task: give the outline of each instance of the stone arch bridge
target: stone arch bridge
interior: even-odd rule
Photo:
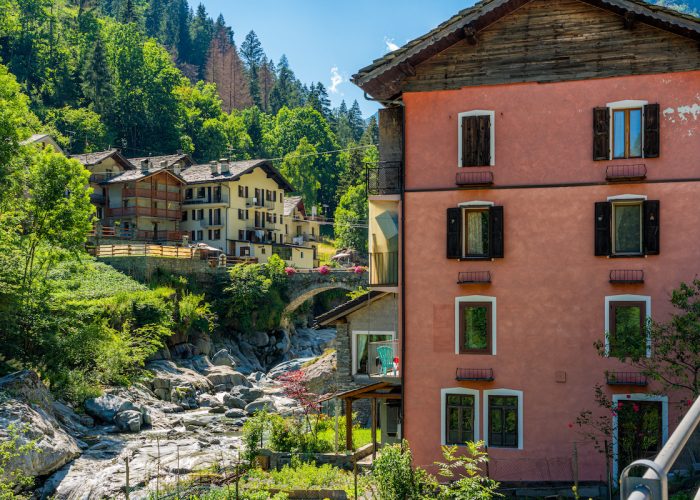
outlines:
[[[288,293],[290,300],[282,315],[284,324],[291,314],[308,300],[319,294],[330,290],[339,289],[350,291],[355,290],[360,287],[366,287],[368,284],[368,274],[365,272],[360,274],[344,270],[333,270],[324,275],[315,270],[307,272],[298,272],[289,278],[289,284]]]

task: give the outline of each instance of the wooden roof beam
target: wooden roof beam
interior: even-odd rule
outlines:
[[[470,45],[476,45],[478,42],[477,31],[471,23],[462,29],[465,38]]]

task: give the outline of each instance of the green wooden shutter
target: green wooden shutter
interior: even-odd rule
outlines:
[[[655,158],[659,157],[660,151],[660,108],[659,104],[649,104],[644,107],[644,158]]]
[[[504,210],[503,206],[493,206],[489,209],[490,235],[490,253],[492,258],[504,258]]]
[[[595,256],[609,256],[611,253],[612,242],[611,241],[611,222],[612,204],[609,202],[595,202],[595,221],[594,225],[595,229]]]
[[[462,256],[462,209],[458,208],[447,208],[447,259],[460,259]]]
[[[610,160],[610,113],[608,107],[602,107],[593,109],[593,161]]]
[[[644,252],[648,255],[656,255],[660,253],[660,202],[657,200],[648,200],[643,203],[643,213],[644,221],[643,232]]]

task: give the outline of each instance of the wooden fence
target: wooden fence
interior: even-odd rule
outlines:
[[[185,247],[169,246],[149,244],[123,244],[121,245],[100,245],[88,247],[88,252],[95,257],[118,257],[139,256],[162,257],[168,258],[191,259],[195,257],[196,249]]]

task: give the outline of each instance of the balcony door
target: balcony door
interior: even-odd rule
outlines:
[[[353,374],[362,375],[378,375],[381,371],[381,360],[376,347],[383,346],[393,347],[394,333],[386,331],[353,331]],[[392,358],[396,357],[398,353],[393,353]]]

